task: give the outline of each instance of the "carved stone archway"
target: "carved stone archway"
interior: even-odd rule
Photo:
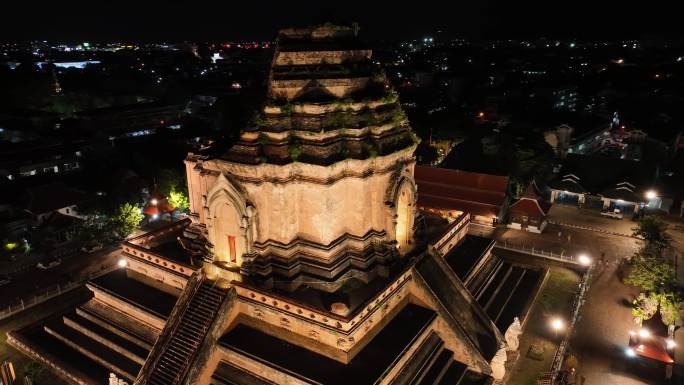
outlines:
[[[404,253],[411,249],[413,244],[413,235],[416,206],[416,188],[413,179],[410,175],[402,173],[394,177],[394,181],[390,186],[387,196],[387,201],[389,212],[389,216],[392,220],[388,227],[388,231],[391,240],[396,242],[396,246],[400,253]]]
[[[213,246],[214,260],[225,264],[239,266],[243,263],[243,254],[251,252],[256,230],[256,209],[249,202],[244,192],[234,183],[229,180],[225,175],[221,174],[215,183],[207,193],[204,209],[209,240]]]

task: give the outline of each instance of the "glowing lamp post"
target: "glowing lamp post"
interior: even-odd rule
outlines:
[[[586,266],[588,266],[592,264],[591,258],[589,258],[586,254],[582,254],[578,256],[578,261],[581,265]]]
[[[564,324],[562,320],[558,318],[556,318],[551,321],[551,326],[554,331],[554,337],[557,338],[558,332],[560,330],[564,327]]]

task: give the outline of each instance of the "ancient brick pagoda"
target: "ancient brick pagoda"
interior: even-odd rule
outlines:
[[[303,280],[323,290],[334,291],[347,279],[355,276],[365,281],[370,280],[399,253],[406,252],[411,248],[415,210],[414,159],[412,155],[416,144],[395,94],[387,89],[384,78],[371,61],[371,51],[360,45],[352,29],[338,28],[281,30],[270,77],[268,101],[256,118],[255,126],[242,132],[240,140],[226,152],[212,156],[190,155],[186,162],[191,209],[207,241],[214,264],[261,278],[278,286],[295,289]]]
[[[282,30],[274,56],[267,102],[234,146],[188,156],[186,162],[191,214],[188,218],[124,242],[121,249],[127,265],[87,284],[94,296],[71,311],[9,334],[9,342],[76,384],[103,384],[111,373],[131,383],[156,385],[201,384],[490,384],[506,350],[502,330],[513,318],[487,309],[499,299],[501,282],[490,288],[493,276],[509,277],[513,269],[491,255],[491,242],[479,249],[458,249],[468,231],[469,217],[466,213],[438,231],[417,220],[413,152],[417,144],[396,97],[371,59],[372,52],[358,40],[355,28],[325,25],[311,28]]]

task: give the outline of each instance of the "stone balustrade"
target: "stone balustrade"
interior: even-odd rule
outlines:
[[[439,255],[445,255],[448,251],[452,249],[455,244],[467,234],[470,221],[470,214],[464,213],[448,226],[449,227],[443,235],[431,245]]]
[[[196,268],[165,257],[161,255],[144,248],[127,242],[123,244],[122,249],[126,256],[135,258],[157,266],[166,270],[169,270],[188,278],[196,269]]]
[[[23,340],[24,339],[13,332],[7,333],[7,344],[15,348],[35,360],[49,367],[51,371],[71,383],[79,385],[90,385],[90,381],[85,380],[89,377],[78,371],[63,364],[61,360],[55,356],[41,349],[34,344]]]
[[[399,276],[383,290],[349,316],[344,316],[310,307],[293,301],[289,299],[259,290],[239,282],[233,282],[245,314],[261,320],[277,327],[283,328],[307,338],[316,340],[329,346],[348,352],[377,324],[381,323],[388,313],[392,312],[408,295],[407,285],[413,278],[409,269]]]

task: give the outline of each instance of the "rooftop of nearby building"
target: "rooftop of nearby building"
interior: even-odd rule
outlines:
[[[543,199],[542,200],[534,182],[531,182],[522,195],[521,198],[511,205],[509,211],[512,213],[523,213],[529,216],[544,216],[549,212],[551,205]]]
[[[642,199],[643,191],[651,188],[656,176],[657,166],[652,163],[635,161],[596,155],[569,154],[563,162],[558,176],[547,185],[556,190],[573,192],[579,194],[590,193],[614,199],[621,199],[634,202]]]
[[[496,217],[507,198],[509,180],[508,176],[500,176],[419,165],[415,169],[415,178],[418,189],[418,207],[464,211],[476,215]]]

